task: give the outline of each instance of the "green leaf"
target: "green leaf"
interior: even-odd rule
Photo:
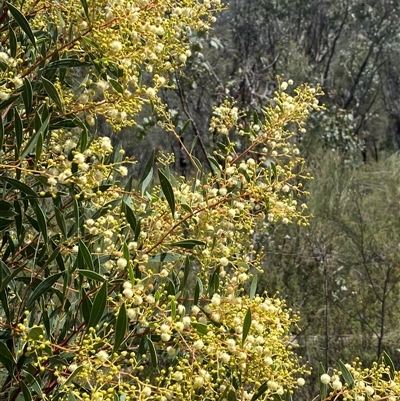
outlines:
[[[28,154],[32,152],[33,148],[39,139],[41,135],[48,127],[50,119],[50,114],[46,119],[41,125],[39,129],[33,134],[29,140],[29,141],[22,153],[20,157],[22,159],[24,159]],[[37,159],[41,155],[36,155]]]
[[[86,17],[89,19],[89,14],[87,2],[86,0],[80,0],[84,11]]]
[[[4,276],[2,270],[1,273],[2,273],[0,276],[1,277],[0,284],[0,293],[5,289],[9,282],[15,278],[20,273],[24,270],[25,266],[23,265],[14,270],[13,271],[12,273],[6,276]],[[0,261],[0,262],[3,267],[3,265],[5,266],[4,262]]]
[[[81,365],[80,365],[73,371],[64,383],[64,386],[68,386],[77,375],[85,369],[85,366]]]
[[[3,148],[4,138],[4,130],[3,119],[1,119],[0,122],[0,150],[4,149]],[[0,159],[1,161],[1,157],[0,155]]]
[[[89,65],[90,63],[81,61],[77,58],[65,58],[57,60],[56,60],[49,63],[46,67],[46,71],[51,70],[56,70],[60,69],[67,68],[81,67]]]
[[[102,276],[94,271],[90,270],[81,269],[77,269],[77,272],[83,276],[90,279],[95,281],[104,282],[106,279]]]
[[[254,275],[250,288],[249,297],[251,301],[254,297],[255,297],[257,289],[258,279],[258,275]]]
[[[83,288],[82,289],[81,294],[82,292],[81,299],[82,299],[81,310],[83,318],[86,324],[87,325],[90,319],[90,315],[93,309],[93,305],[87,294]]]
[[[180,282],[179,291],[181,291],[185,288],[189,274],[190,270],[190,262],[189,257],[186,257],[184,271],[184,276]]]
[[[43,328],[39,326],[33,326],[35,327],[31,327],[28,332],[28,338],[35,341],[39,340],[40,336],[42,336],[44,335]]]
[[[346,383],[350,389],[354,388],[354,380],[352,375],[340,359],[338,363],[339,367],[339,368]]]
[[[323,400],[327,398],[328,391],[328,387],[327,384],[322,383],[319,379],[320,393],[321,400]],[[321,362],[319,365],[318,376],[321,377],[325,372],[325,370]]]
[[[3,217],[13,217],[19,214],[14,211],[14,206],[10,203],[3,200],[0,200],[0,216]]]
[[[121,94],[123,94],[124,91],[122,86],[117,80],[110,78],[108,80],[111,84],[115,91]]]
[[[161,253],[149,258],[149,261],[154,262],[159,262],[164,263],[177,261],[180,258],[179,255],[175,255],[170,253]]]
[[[388,354],[384,350],[380,357],[381,362],[383,362],[390,370],[390,376],[391,380],[394,380],[396,371],[392,360]]]
[[[53,101],[57,106],[60,111],[63,111],[63,106],[59,95],[55,87],[50,81],[43,77],[41,78],[42,82],[45,89],[48,95]]]
[[[16,143],[15,152],[16,158],[19,158],[19,154],[21,149],[23,138],[23,124],[20,116],[18,112],[15,110],[14,115],[14,121],[15,137]]]
[[[189,249],[193,249],[196,245],[205,246],[206,246],[206,244],[205,242],[193,239],[192,240],[188,239],[189,240],[184,240],[169,244],[169,246],[181,247],[184,248]]]
[[[173,320],[176,316],[176,302],[173,298],[170,303],[171,309],[171,316]]]
[[[34,191],[27,185],[18,180],[0,175],[0,180],[3,180],[7,182],[11,185],[16,189],[24,193],[33,197],[37,198],[38,196],[35,191]]]
[[[184,203],[181,203],[180,206],[182,209],[191,214],[193,214],[193,212],[192,208],[188,205]]]
[[[10,12],[13,17],[17,23],[25,33],[31,42],[34,46],[36,49],[36,41],[30,26],[27,20],[23,14],[16,8],[11,4],[7,1],[7,5]]]
[[[56,206],[54,209],[57,223],[60,230],[65,239],[67,239],[67,229],[65,220],[64,215]]]
[[[267,382],[264,382],[257,390],[254,394],[252,398],[251,397],[251,401],[255,401],[259,398],[268,390],[268,386]]]
[[[203,335],[207,335],[208,331],[207,326],[206,324],[196,322],[192,322],[191,325],[196,329],[198,333]]]
[[[230,390],[228,393],[227,398],[228,401],[238,401],[238,399],[236,395],[236,392],[234,390]]]
[[[34,306],[35,301],[42,295],[46,293],[57,281],[63,274],[64,276],[64,272],[60,272],[50,276],[44,280],[38,285],[30,296],[27,302],[26,307],[28,310],[32,310]]]
[[[0,218],[0,231],[4,231],[5,230],[10,226],[13,224],[14,220],[6,219],[4,219]]]
[[[100,46],[90,38],[85,36],[82,36],[82,38],[86,44],[93,47],[99,51],[101,51],[102,50]]]
[[[293,400],[292,395],[288,390],[285,394],[285,396],[284,400],[287,401],[291,401]]]
[[[34,166],[36,170],[37,168],[37,164],[39,159],[40,161],[40,157],[42,153],[43,147],[43,133],[39,134],[38,139],[36,143],[35,159]],[[40,178],[45,178],[43,177],[42,177]]]
[[[11,57],[15,58],[17,53],[17,39],[14,31],[11,26],[10,24],[9,26],[9,41],[8,39],[9,44],[9,48]]]
[[[41,234],[42,234],[45,241],[47,244],[48,239],[47,224],[45,216],[41,208],[38,203],[35,203],[35,212],[37,220],[40,230]]]
[[[127,220],[134,234],[136,232],[137,224],[137,220],[135,215],[132,209],[124,202],[122,206],[123,211],[125,214]]]
[[[32,109],[33,99],[33,93],[31,83],[29,79],[25,78],[24,79],[24,88],[22,94],[24,105],[26,112],[28,116]]]
[[[172,216],[174,219],[175,209],[175,201],[173,189],[167,177],[159,170],[158,169],[158,174],[162,190],[166,198],[171,210]]]
[[[181,130],[180,136],[181,135],[187,130],[187,129],[191,123],[191,120],[187,120],[183,126]]]
[[[218,292],[219,286],[219,277],[220,269],[218,266],[214,271],[210,279],[208,287],[208,292],[210,299],[213,295],[213,294]]]
[[[196,279],[195,293],[194,296],[194,304],[197,305],[201,296],[202,296],[203,292],[203,284],[200,278],[198,276]]]
[[[20,383],[22,389],[22,393],[24,398],[24,401],[31,401],[33,399],[29,388],[23,380],[21,380]]]
[[[84,261],[89,270],[93,271],[94,269],[93,261],[89,250],[85,244],[82,240],[79,241],[78,252],[78,256],[82,257],[82,258]],[[80,268],[84,266],[78,266]]]
[[[10,361],[14,362],[14,358],[11,352],[8,347],[4,343],[0,341],[0,354]]]
[[[242,337],[242,346],[243,346],[246,339],[250,330],[251,325],[252,321],[252,316],[251,309],[249,308],[246,313],[244,320],[243,326]]]
[[[127,317],[127,313],[125,303],[123,303],[120,308],[119,311],[116,323],[115,330],[114,341],[113,352],[117,352],[120,346],[124,339],[126,334],[128,321]]]
[[[276,181],[278,179],[276,166],[275,163],[271,162],[270,165],[270,166],[272,170],[273,175]]]
[[[100,289],[97,293],[95,297],[93,302],[93,306],[91,311],[89,321],[87,327],[87,329],[91,327],[95,327],[99,322],[103,314],[106,307],[107,298],[108,292],[107,281],[105,281]]]
[[[254,124],[258,124],[257,125],[259,124],[259,119],[258,115],[256,111],[254,111],[253,114],[253,120]]]
[[[211,164],[215,167],[214,172],[215,172],[219,174],[220,174],[221,170],[220,164],[218,162],[214,157],[210,156],[207,157]]]
[[[156,351],[155,347],[153,343],[149,338],[148,340],[148,346],[150,354],[150,360],[153,367],[156,368],[158,367],[158,360]]]
[[[41,395],[42,393],[41,387],[33,375],[26,371],[23,371],[23,375],[25,376],[27,380],[27,384],[32,388],[37,395]]]
[[[144,179],[142,183],[141,190],[143,196],[148,186],[153,178],[153,170],[152,166],[148,174],[145,179]]]

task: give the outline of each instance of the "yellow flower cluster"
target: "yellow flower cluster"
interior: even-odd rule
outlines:
[[[54,372],[60,389],[67,392],[71,391],[76,397],[86,399],[85,393],[81,393],[79,388],[90,388],[92,399],[107,399],[113,394],[121,394],[128,400],[140,399],[161,400],[199,400],[203,399],[218,400],[222,394],[233,393],[237,399],[250,400],[263,384],[267,386],[263,399],[290,392],[303,383],[295,376],[309,373],[297,361],[289,344],[290,327],[296,319],[280,300],[257,296],[251,299],[230,294],[214,293],[210,300],[198,306],[194,305],[188,310],[173,297],[167,297],[170,304],[177,308],[165,308],[161,301],[150,295],[144,296],[143,287],[124,282],[122,297],[117,297],[127,305],[127,315],[132,325],[139,323],[141,328],[128,339],[124,350],[112,351],[112,328],[105,324],[100,328],[91,328],[80,344],[67,348],[72,357],[68,364],[60,364]],[[41,335],[34,339],[25,333],[27,355],[37,354],[36,366],[43,370],[52,351],[50,342]],[[156,354],[161,374],[152,383],[147,373],[155,363]],[[142,345],[143,338],[152,350],[149,354]],[[95,334],[99,329],[103,334]],[[56,347],[52,352],[60,352]]]
[[[50,2],[46,0],[29,0],[22,3],[20,11],[28,16],[32,30],[38,29],[42,32],[42,41],[46,47],[46,54],[41,54],[39,42],[34,57],[30,60],[24,53],[24,45],[19,48],[14,58],[10,56],[7,49],[0,53],[0,58],[7,66],[6,71],[0,70],[0,81],[5,82],[0,89],[0,101],[7,99],[14,88],[18,88],[23,84],[22,77],[35,81],[38,66],[52,68],[57,62],[51,57],[58,54],[65,64],[83,65],[78,73],[70,76],[63,84],[59,82],[55,84],[64,107],[76,115],[80,115],[90,125],[94,125],[96,115],[103,115],[115,128],[135,124],[133,117],[137,116],[143,105],[151,102],[157,107],[162,107],[157,94],[158,90],[168,84],[168,74],[181,66],[191,55],[189,44],[185,38],[190,30],[208,31],[211,22],[215,20],[214,13],[223,7],[220,0],[210,0],[202,2],[196,0],[172,1],[134,1],[120,0],[111,2],[92,0],[81,2],[77,0],[66,2],[62,1]],[[0,34],[1,43],[6,43],[8,33],[4,32]],[[50,36],[47,41],[45,35]]]
[[[400,376],[399,372],[395,371],[392,363],[388,355],[384,354],[385,357],[379,362],[374,362],[371,368],[366,368],[357,360],[351,364],[343,365],[342,370],[334,370],[332,375],[322,374],[320,378],[321,383],[327,386],[329,394],[329,399],[338,399],[359,401],[372,400],[370,401],[386,400],[393,401],[397,400],[400,395]]]

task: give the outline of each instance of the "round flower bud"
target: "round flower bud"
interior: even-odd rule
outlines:
[[[173,380],[177,381],[181,381],[183,379],[183,375],[182,372],[178,371],[176,371],[172,376]]]
[[[340,380],[336,380],[332,382],[332,388],[336,391],[338,391],[342,389],[342,384]]]
[[[198,376],[194,378],[193,383],[193,387],[196,389],[202,387],[204,383],[204,379],[202,377]]]
[[[303,378],[298,378],[297,381],[297,385],[300,386],[304,386],[305,384],[305,379]]]
[[[274,391],[278,390],[279,386],[278,383],[272,380],[268,380],[267,383],[268,389],[272,391]]]
[[[321,383],[326,384],[328,384],[330,382],[331,378],[328,374],[322,374],[320,378]]]

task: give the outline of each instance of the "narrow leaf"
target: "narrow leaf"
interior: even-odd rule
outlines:
[[[65,220],[64,215],[56,206],[54,209],[57,223],[61,231],[61,232],[65,239],[67,238],[67,229]]]
[[[42,81],[44,88],[48,95],[53,101],[57,106],[60,111],[63,111],[63,108],[61,100],[59,95],[54,85],[50,81],[43,77],[42,76]]]
[[[392,380],[394,380],[396,371],[392,360],[385,350],[381,355],[380,359],[383,361],[385,365],[389,367],[390,371],[390,375]]]
[[[18,180],[15,180],[15,179],[3,176],[0,176],[0,180],[3,180],[7,182],[11,185],[16,189],[28,195],[32,196],[36,198],[37,196],[36,192],[33,190],[27,185]]]
[[[15,58],[17,53],[17,39],[14,31],[10,24],[9,29],[9,48],[11,57]]]
[[[33,93],[31,84],[29,79],[25,78],[24,79],[24,89],[22,93],[22,96],[27,116],[31,112],[32,108],[33,100]]]
[[[175,209],[175,201],[173,189],[167,177],[159,170],[158,169],[158,173],[162,190],[166,198],[171,210],[172,216],[174,219]]]
[[[346,367],[341,360],[338,362],[339,368],[346,383],[351,390],[354,386],[354,380],[352,375]]]
[[[153,168],[151,168],[146,177],[143,181],[142,183],[141,190],[143,196],[148,186],[153,178]]]
[[[64,273],[65,272],[60,272],[50,276],[40,283],[35,289],[29,298],[27,302],[26,308],[31,311],[34,306],[35,301],[42,295],[48,291],[57,281]]]
[[[265,382],[258,388],[257,393],[256,391],[251,399],[251,401],[255,401],[259,398],[268,390],[268,386],[267,382]]]
[[[257,289],[258,280],[258,276],[256,275],[254,275],[250,288],[249,297],[251,301],[254,297],[255,297]]]
[[[28,385],[34,390],[37,395],[42,395],[42,391],[40,386],[35,377],[28,372],[24,370],[23,374],[27,379]]]
[[[123,88],[121,84],[116,80],[111,78],[108,79],[108,80],[111,84],[115,91],[121,94],[123,94]]]
[[[105,278],[99,274],[91,270],[81,269],[77,269],[77,272],[83,276],[90,279],[95,281],[104,282],[105,280]]]
[[[10,12],[13,17],[18,24],[25,33],[34,46],[36,47],[36,41],[30,26],[26,18],[25,17],[18,9],[8,2],[7,1],[7,5]]]
[[[81,365],[73,371],[64,383],[64,386],[68,386],[72,381],[81,371],[85,369],[85,366]]]
[[[35,212],[37,220],[40,230],[41,234],[42,234],[45,241],[47,244],[48,239],[47,224],[45,216],[41,208],[38,203],[35,203]]]
[[[92,309],[87,327],[87,328],[94,327],[98,324],[103,314],[106,307],[107,295],[108,290],[107,285],[107,281],[105,281],[100,289],[97,293],[94,299]]]
[[[184,240],[169,244],[171,246],[180,247],[188,249],[192,249],[197,245],[205,246],[206,244],[205,242],[194,239],[187,239],[189,240]]]
[[[0,149],[1,153],[3,153],[2,150],[3,150],[4,136],[4,128],[3,121],[1,118],[0,123]],[[0,159],[1,161],[1,157],[0,155]]]
[[[51,61],[46,67],[46,71],[51,70],[56,70],[64,68],[66,68],[81,67],[89,65],[90,63],[81,61],[77,58],[64,58],[59,60]]]
[[[48,116],[37,131],[33,134],[29,140],[29,141],[22,153],[20,157],[21,159],[25,158],[28,154],[32,152],[33,148],[41,135],[48,127],[50,119],[50,116]],[[38,159],[40,155],[36,155]]]
[[[173,262],[179,259],[179,257],[180,256],[169,253],[160,253],[162,254],[158,254],[150,258],[149,257],[149,261],[154,262],[163,262],[161,263]]]
[[[199,334],[206,335],[207,335],[208,331],[207,329],[207,325],[202,323],[194,322],[192,322],[191,325],[197,330]]]
[[[93,271],[94,269],[93,261],[89,250],[85,244],[81,239],[79,242],[78,251],[78,255],[82,257],[85,263],[89,270]],[[78,266],[80,268],[84,266]]]
[[[201,280],[197,277],[195,289],[194,302],[195,305],[197,305],[201,296],[202,296],[203,292],[203,284]]]
[[[243,346],[246,339],[250,330],[252,319],[251,309],[249,308],[247,311],[244,319],[242,337],[242,346]]]
[[[319,381],[320,389],[320,396],[321,400],[323,400],[327,398],[328,391],[328,387],[327,384],[322,383],[320,379]],[[318,374],[320,378],[325,372],[325,370],[322,364],[321,362],[319,365],[319,366]]]
[[[184,287],[185,288],[189,274],[190,270],[190,262],[189,257],[186,257],[184,271],[184,276],[180,282],[179,291],[182,291]]]
[[[89,14],[87,1],[85,0],[80,0],[84,11],[86,17],[89,19]]]
[[[127,329],[127,323],[128,323],[126,307],[124,303],[120,307],[116,323],[115,330],[114,343],[113,352],[117,352],[119,348],[125,337],[125,336]]]
[[[13,362],[14,362],[14,358],[11,352],[7,346],[2,342],[0,340],[0,354],[2,355],[9,360]]]
[[[181,135],[185,132],[191,123],[191,120],[187,120],[183,126],[181,130]]]
[[[19,155],[22,144],[23,138],[23,124],[20,115],[15,109],[14,118],[15,139],[16,143],[15,152],[16,158],[19,158]]]
[[[152,366],[155,368],[159,367],[158,366],[158,360],[156,350],[153,343],[149,338],[148,340],[148,346],[150,354],[150,358]]]

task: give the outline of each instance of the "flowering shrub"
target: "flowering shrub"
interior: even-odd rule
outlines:
[[[307,368],[296,358],[289,341],[291,328],[298,318],[281,300],[257,293],[256,274],[263,252],[255,250],[251,238],[269,222],[307,224],[306,206],[301,203],[302,182],[309,177],[302,170],[303,163],[292,136],[302,132],[310,110],[319,108],[317,98],[321,91],[305,85],[291,91],[292,82],[282,82],[270,105],[246,127],[238,110],[229,100],[217,107],[210,128],[220,140],[218,150],[208,157],[214,171],[206,173],[196,158],[190,155],[197,175],[190,180],[172,175],[169,166],[173,156],[150,157],[141,177],[129,177],[123,188],[120,183],[133,160],[124,157],[124,151],[115,151],[109,138],[95,134],[96,118],[101,114],[115,129],[133,124],[143,105],[150,102],[159,114],[167,116],[157,94],[158,88],[168,84],[168,74],[185,62],[189,54],[186,34],[190,29],[207,30],[221,4],[216,0],[111,2],[77,1],[51,3],[39,0],[15,4],[1,3],[0,101],[1,122],[0,127],[0,186],[2,193],[0,227],[2,234],[0,281],[0,363],[4,366],[0,394],[6,399],[103,400],[245,400],[289,398],[296,387],[304,385]],[[75,80],[83,71],[87,75],[80,83]]]

